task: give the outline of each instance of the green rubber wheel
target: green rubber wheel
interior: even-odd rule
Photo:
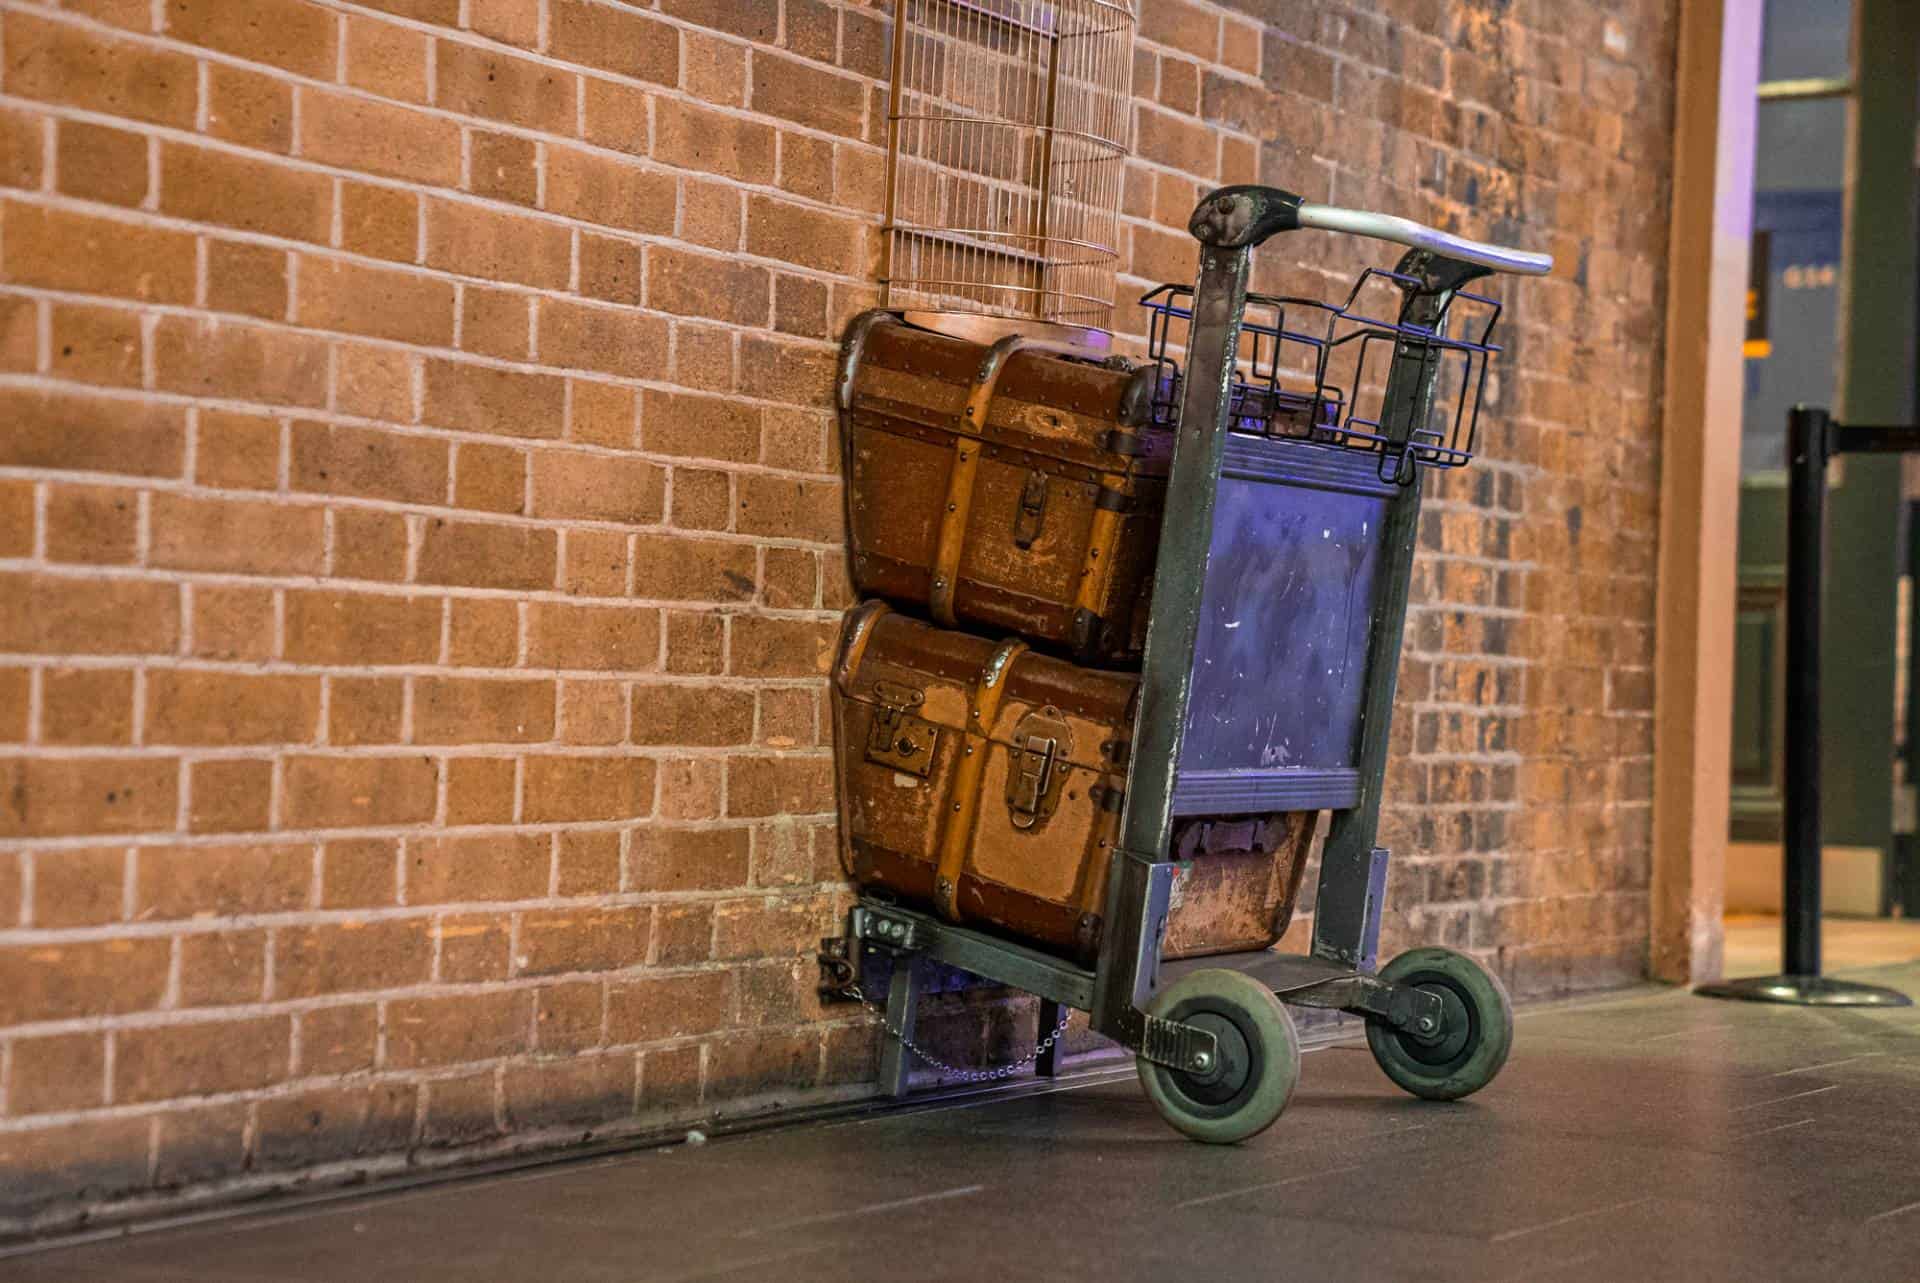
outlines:
[[[1298,1080],[1300,1060],[1298,1040],[1291,1016],[1268,988],[1244,974],[1223,968],[1192,972],[1157,994],[1148,1009],[1150,1015],[1202,1028],[1214,1034],[1220,1054],[1205,1073],[1176,1070],[1137,1058],[1137,1071],[1147,1095],[1164,1119],[1187,1137],[1204,1143],[1231,1144],[1250,1138],[1269,1127],[1286,1107]]]
[[[1397,1030],[1383,1021],[1368,1021],[1368,1043],[1379,1066],[1396,1084],[1417,1097],[1448,1101],[1468,1096],[1492,1082],[1506,1062],[1512,1044],[1513,1020],[1510,999],[1500,980],[1469,957],[1447,948],[1425,947],[1402,953],[1381,970],[1378,977],[1395,984],[1439,994],[1442,1001],[1442,1024],[1436,1035],[1428,1039]]]

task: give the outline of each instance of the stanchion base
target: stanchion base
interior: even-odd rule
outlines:
[[[1722,999],[1795,1005],[1852,1007],[1904,1007],[1913,1005],[1913,999],[1898,991],[1882,987],[1816,976],[1776,975],[1744,978],[1696,987],[1694,991],[1699,996]]]

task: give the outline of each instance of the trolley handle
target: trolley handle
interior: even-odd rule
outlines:
[[[1347,233],[1401,244],[1495,271],[1524,275],[1545,275],[1554,265],[1550,255],[1474,241],[1402,217],[1311,203],[1294,193],[1258,185],[1234,185],[1217,190],[1201,199],[1190,223],[1190,230],[1204,244],[1230,249],[1256,247],[1275,233],[1306,228]]]
[[[1399,216],[1302,202],[1297,213],[1299,228],[1347,233],[1405,245],[1502,272],[1533,276],[1550,273],[1555,262],[1550,255],[1472,240]]]

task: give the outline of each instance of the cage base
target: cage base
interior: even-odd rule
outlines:
[[[1016,334],[1035,342],[1069,350],[1073,354],[1097,360],[1111,355],[1112,341],[1110,332],[1096,328],[1023,318],[957,311],[909,311],[902,312],[902,319],[909,325],[982,345],[990,345],[1001,338]]]

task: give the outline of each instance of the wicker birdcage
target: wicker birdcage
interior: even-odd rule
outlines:
[[[1134,0],[896,0],[888,136],[883,303],[923,324],[972,337],[1021,330],[1102,350],[1111,321],[1118,250],[1118,209],[1131,125]]]

